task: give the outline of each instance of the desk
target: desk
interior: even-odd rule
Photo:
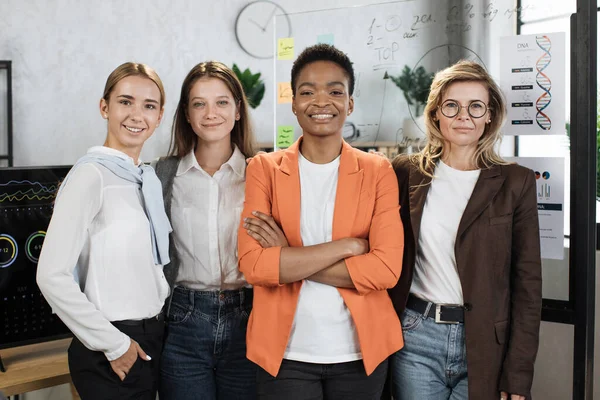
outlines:
[[[6,396],[10,396],[71,382],[68,364],[67,351],[71,338],[47,342],[26,346],[0,350],[0,354],[7,371],[0,374],[0,389]]]

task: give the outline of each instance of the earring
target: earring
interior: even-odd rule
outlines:
[[[296,110],[293,110],[293,112],[296,116],[297,113]]]
[[[351,113],[351,111],[348,111],[347,115],[349,116]]]

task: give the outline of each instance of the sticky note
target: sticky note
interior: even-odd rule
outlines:
[[[294,60],[294,38],[279,38],[278,41],[277,54],[278,60]]]
[[[294,141],[294,126],[277,126],[277,135],[276,146],[279,148],[286,148],[292,145]]]
[[[289,82],[278,82],[277,100],[279,104],[286,103],[292,103],[292,94],[291,83]]]
[[[317,40],[317,44],[328,44],[333,46],[334,44],[334,35],[330,33],[328,34],[324,34],[318,35]]]

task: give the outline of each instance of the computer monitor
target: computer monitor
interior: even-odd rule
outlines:
[[[71,168],[70,166],[53,167],[0,168],[0,349],[19,346],[71,336],[70,331],[53,312],[41,293],[36,283],[37,263],[53,209],[54,200],[59,183]]]

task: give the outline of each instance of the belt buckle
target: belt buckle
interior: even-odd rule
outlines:
[[[459,324],[459,322],[457,321],[449,321],[441,320],[441,308],[444,306],[454,306],[456,305],[448,304],[435,304],[435,322],[439,324]]]

